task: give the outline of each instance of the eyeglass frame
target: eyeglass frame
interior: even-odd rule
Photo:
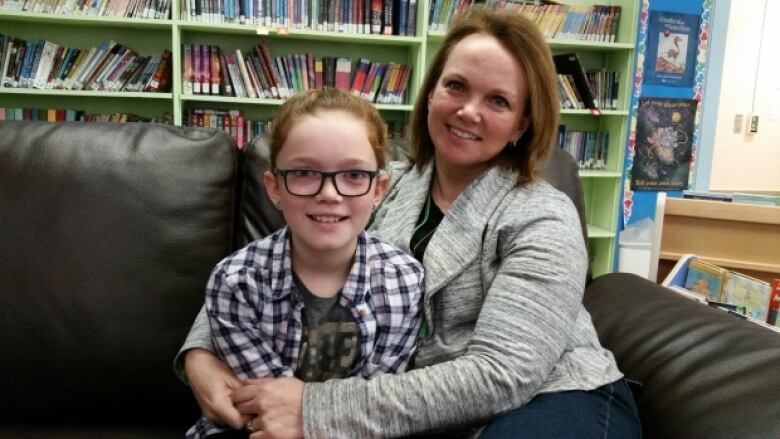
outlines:
[[[320,194],[324,186],[326,178],[330,178],[333,187],[340,196],[345,197],[354,198],[364,196],[370,192],[375,178],[381,174],[381,169],[371,171],[359,169],[348,169],[329,172],[304,168],[297,168],[287,169],[273,168],[272,172],[276,175],[282,176],[286,191],[292,195],[302,197],[312,197]],[[289,188],[287,177],[287,173],[304,170],[320,174],[320,184],[317,190],[311,194],[303,195],[292,192]],[[354,195],[346,195],[341,192],[336,181],[335,176],[342,173],[351,171],[358,171],[368,174],[369,180],[366,191],[360,194]]]

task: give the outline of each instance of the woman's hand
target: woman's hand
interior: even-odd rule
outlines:
[[[303,437],[303,423],[302,412],[304,383],[296,378],[264,378],[244,381],[244,386],[238,389],[233,393],[232,402],[242,415],[257,416],[250,421],[253,432],[249,439],[298,439]]]
[[[231,397],[236,389],[241,388],[241,383],[225,363],[209,351],[195,348],[187,352],[184,361],[185,375],[204,416],[209,420],[217,423],[227,425],[234,429],[244,429],[250,417],[242,415],[233,404]]]

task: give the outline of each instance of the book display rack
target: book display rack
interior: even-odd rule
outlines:
[[[253,121],[269,121],[283,101],[272,94],[261,97],[227,96],[221,93],[193,93],[185,76],[185,49],[197,47],[216,47],[225,53],[251,53],[263,41],[274,57],[310,55],[313,59],[348,59],[351,64],[350,88],[354,86],[360,63],[408,66],[398,69],[398,77],[409,76],[404,90],[391,91],[376,105],[388,123],[395,127],[407,125],[428,63],[441,43],[447,25],[442,20],[442,12],[452,16],[470,0],[376,0],[334,1],[342,13],[335,23],[323,10],[328,1],[314,2],[235,1],[219,2],[176,0],[166,3],[151,2],[151,9],[161,3],[161,11],[170,10],[170,15],[152,11],[142,13],[137,0],[127,0],[127,6],[113,0],[102,10],[78,13],[78,0],[51,0],[32,10],[24,10],[24,0],[0,0],[0,26],[3,34],[30,41],[49,41],[66,47],[91,48],[112,41],[128,46],[140,57],[158,57],[167,51],[171,53],[172,83],[169,92],[114,91],[0,87],[0,107],[15,108],[63,109],[104,114],[121,113],[132,114],[146,120],[171,120],[178,125],[185,125],[204,114],[227,115],[240,113],[242,118]],[[575,53],[586,72],[602,70],[616,76],[617,92],[610,92],[611,103],[597,108],[562,108],[561,122],[569,131],[601,133],[609,140],[600,157],[600,169],[581,170],[594,276],[613,271],[621,176],[630,102],[638,5],[634,0],[568,1],[558,3],[556,8],[541,6],[535,13],[555,55]],[[244,18],[242,25],[241,12],[269,5],[273,6],[279,15],[268,20],[265,12],[254,9],[252,21]],[[569,18],[591,23],[591,30],[603,34],[577,34],[576,28],[566,24]],[[308,9],[310,26],[299,25],[307,20],[297,9],[302,3],[319,9]],[[395,20],[365,20],[360,18],[392,15]],[[81,2],[94,8],[96,2]],[[600,9],[589,8],[597,3]]]

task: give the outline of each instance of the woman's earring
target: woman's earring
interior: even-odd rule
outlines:
[[[515,141],[509,141],[506,146],[506,148],[512,149],[516,147],[517,146],[517,142]]]
[[[276,209],[281,210],[281,207],[280,202],[281,201],[277,200],[273,202],[274,206]]]

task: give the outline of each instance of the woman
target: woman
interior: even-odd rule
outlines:
[[[259,380],[242,385],[204,348],[186,352],[186,375],[205,414],[236,427],[247,421],[253,437],[396,437],[457,427],[486,425],[479,437],[639,437],[637,411],[611,353],[600,346],[591,319],[581,302],[586,275],[587,258],[576,211],[567,197],[533,175],[553,146],[558,122],[558,103],[553,63],[547,46],[534,24],[517,15],[475,7],[452,27],[432,62],[413,114],[413,150],[410,162],[391,168],[391,187],[371,226],[373,232],[423,261],[426,272],[424,309],[428,327],[422,333],[414,370],[398,375],[384,375],[371,380],[348,379],[306,384],[294,379]],[[209,348],[209,335],[198,322],[185,347]]]

